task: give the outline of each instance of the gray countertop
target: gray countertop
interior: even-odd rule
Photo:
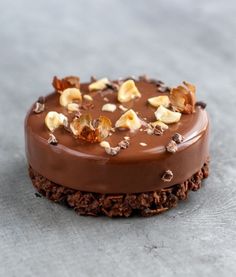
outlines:
[[[115,1],[103,0],[89,1],[81,0],[61,1],[0,0],[0,7],[0,146],[0,276],[168,276],[236,276],[236,149],[235,144],[236,126],[236,2],[232,0],[227,1],[183,0]],[[112,77],[144,74],[164,80],[170,85],[175,85],[186,79],[198,86],[198,99],[206,101],[211,118],[211,175],[201,190],[191,194],[188,200],[179,204],[177,208],[156,217],[111,220],[106,218],[81,217],[65,207],[52,203],[42,198],[36,198],[27,173],[27,166],[24,151],[23,120],[28,108],[37,97],[50,91],[52,76],[79,75],[83,81],[88,80],[91,75]]]

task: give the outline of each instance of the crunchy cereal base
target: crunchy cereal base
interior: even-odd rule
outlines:
[[[189,179],[181,184],[177,184],[159,191],[141,193],[121,194],[103,194],[79,191],[62,186],[52,182],[36,172],[29,166],[29,174],[33,184],[40,194],[55,202],[65,204],[72,208],[81,215],[85,215],[96,216],[105,215],[109,217],[128,217],[134,215],[138,215],[146,217],[159,214],[177,205],[178,201],[187,199],[189,191],[195,191],[201,188],[202,180],[208,177],[208,160],[200,170]]]

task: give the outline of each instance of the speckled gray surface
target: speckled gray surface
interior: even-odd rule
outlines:
[[[235,125],[236,111],[236,5],[234,0],[196,1],[192,0],[134,1],[84,0],[58,1],[0,0],[0,131],[1,135],[0,152],[0,276],[176,276],[236,276],[236,151],[235,142],[236,130]],[[36,198],[28,176],[24,152],[23,121],[27,109],[38,96],[50,91],[51,78],[55,74],[62,76],[70,74],[77,74],[85,81],[91,75],[115,77],[144,73],[165,80],[169,85],[174,85],[185,79],[198,85],[198,98],[207,101],[212,123],[211,150],[211,175],[200,192],[192,193],[188,201],[182,203],[175,209],[156,217],[144,219],[140,218],[113,220],[105,218],[92,218],[80,217],[68,209],[41,198]]]

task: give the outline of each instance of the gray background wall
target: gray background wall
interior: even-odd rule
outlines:
[[[81,0],[61,1],[0,0],[0,202],[0,276],[179,276],[236,276],[236,225],[235,221],[236,209],[236,149],[235,145],[236,65],[236,2],[232,0],[199,0],[127,1],[101,0],[91,1]],[[211,145],[211,175],[200,192],[192,193],[188,201],[182,203],[175,209],[157,217],[113,220],[105,218],[90,218],[80,217],[68,209],[36,197],[27,174],[27,167],[24,153],[23,120],[28,108],[37,97],[50,91],[52,75],[60,75],[78,74],[85,82],[91,75],[115,77],[144,73],[164,80],[170,85],[175,85],[185,79],[198,85],[198,98],[207,102],[212,124]]]

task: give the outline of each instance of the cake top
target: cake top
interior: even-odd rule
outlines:
[[[131,159],[144,158],[154,154],[173,154],[184,145],[185,147],[206,128],[207,116],[204,110],[206,105],[202,102],[196,102],[196,90],[194,85],[185,82],[174,88],[169,88],[161,81],[142,76],[137,79],[132,77],[120,80],[112,81],[107,78],[97,79],[92,77],[90,82],[81,84],[79,77],[70,76],[62,79],[55,77],[52,83],[55,91],[46,97],[40,97],[31,111],[29,122],[32,130],[53,145],[61,145],[88,157],[94,157],[114,159]]]

